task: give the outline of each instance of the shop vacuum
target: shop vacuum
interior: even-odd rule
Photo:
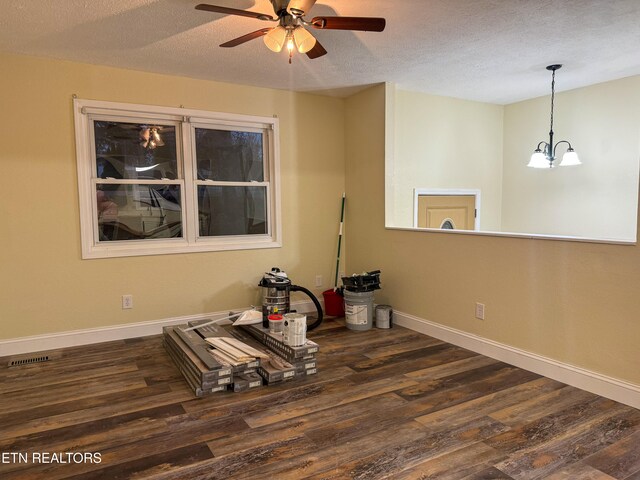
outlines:
[[[282,314],[290,313],[290,292],[301,292],[307,295],[314,304],[317,312],[317,316],[312,324],[308,321],[307,328],[307,332],[316,328],[323,322],[323,313],[322,308],[318,300],[311,291],[303,287],[292,284],[286,273],[279,268],[273,267],[270,272],[266,272],[258,285],[263,288],[263,302],[262,306],[263,326],[269,328],[268,316],[276,312]],[[313,317],[308,317],[309,320],[314,320]]]

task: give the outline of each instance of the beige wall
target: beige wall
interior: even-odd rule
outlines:
[[[590,370],[640,385],[639,352],[640,326],[637,315],[640,310],[640,249],[636,246],[586,243],[394,230],[384,229],[385,89],[380,85],[349,98],[346,103],[346,185],[348,202],[346,240],[349,255],[348,273],[381,268],[383,289],[376,293],[376,301],[391,304],[397,310]],[[486,321],[474,319],[474,306],[477,301],[486,304]]]
[[[540,170],[522,167],[539,141],[548,140],[549,120],[549,95],[505,106],[505,143],[504,148],[502,231],[530,233],[547,233],[635,241],[638,189],[638,172],[640,156],[640,76],[635,76],[556,94],[554,122],[555,141],[569,140],[578,153],[583,164],[577,167]],[[566,143],[558,148],[558,164],[566,149]]]
[[[383,290],[376,293],[376,300],[420,317],[640,385],[639,357],[640,253],[639,247],[391,230],[384,229],[385,86],[378,86],[343,100],[40,59],[2,55],[0,95],[4,115],[0,116],[0,164],[4,178],[0,194],[0,339],[157,319],[245,306],[257,300],[257,282],[263,270],[275,264],[286,268],[298,284],[312,286],[316,272],[332,279],[340,196],[346,183],[347,201],[345,238],[348,254],[347,273],[382,268]],[[280,249],[91,260],[80,260],[78,207],[71,96],[74,92],[83,98],[189,107],[258,115],[279,114],[281,121],[284,247]],[[475,301],[486,303],[486,321],[473,319]],[[134,294],[134,310],[120,310],[120,295]]]
[[[393,167],[389,170],[388,187],[391,194],[389,198],[393,205],[388,225],[408,227],[413,226],[413,188],[481,189],[481,230],[499,230],[501,219],[503,116],[502,106],[401,90],[391,88],[396,91],[390,107],[394,108],[395,124],[393,152]]]
[[[296,283],[320,292],[314,285],[316,273],[324,276],[326,286],[332,281],[341,195],[344,189],[344,100],[327,97],[256,88],[29,57],[0,55],[0,104],[3,110],[0,119],[0,164],[3,182],[0,191],[0,335],[1,339],[159,319],[243,307],[258,301],[257,283],[264,271],[274,265],[285,268]],[[280,118],[283,227],[283,247],[278,249],[202,253],[91,260],[81,260],[76,165],[72,110],[72,93],[87,99],[184,107],[254,115],[276,115]],[[134,295],[134,310],[121,310],[122,294]]]

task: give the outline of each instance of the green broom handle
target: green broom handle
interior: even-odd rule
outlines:
[[[343,229],[344,216],[345,202],[345,193],[343,192],[341,208],[341,214],[339,230],[338,245],[337,257],[335,278],[334,285],[334,292],[338,287],[339,266],[340,260],[341,248]]]

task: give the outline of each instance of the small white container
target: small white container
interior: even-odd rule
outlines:
[[[387,329],[392,328],[393,324],[393,314],[392,307],[388,305],[377,305],[375,309],[375,327],[382,329]]]
[[[306,315],[295,313],[288,313],[284,315],[283,338],[284,343],[291,346],[303,346],[306,342],[306,338],[307,320]]]
[[[269,332],[273,334],[283,334],[283,328],[284,320],[282,315],[277,314],[273,314],[268,316],[269,326]]]

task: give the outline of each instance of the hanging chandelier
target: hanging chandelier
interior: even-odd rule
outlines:
[[[559,141],[554,145],[553,141],[554,133],[553,129],[554,113],[555,85],[555,72],[563,66],[560,64],[554,64],[545,67],[552,72],[551,91],[552,89],[551,100],[550,127],[549,136],[549,142],[541,141],[535,150],[527,166],[534,168],[553,168],[556,157],[556,149],[561,143],[566,143],[568,147],[562,158],[559,166],[572,166],[581,164],[577,154],[568,141],[564,140]]]

